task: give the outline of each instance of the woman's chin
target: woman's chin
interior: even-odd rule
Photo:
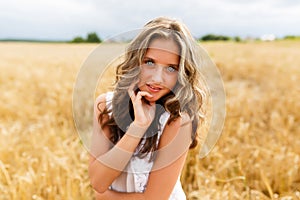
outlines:
[[[156,102],[159,98],[155,97],[156,96],[150,97],[152,98],[145,96],[147,97],[143,97],[149,102],[151,103],[149,104],[152,104]]]

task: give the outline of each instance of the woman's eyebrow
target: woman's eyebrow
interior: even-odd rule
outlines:
[[[150,60],[154,61],[156,59],[149,57],[146,56],[142,59],[145,60]]]
[[[155,63],[156,62],[155,58],[150,58],[152,57],[145,56],[143,59],[143,61],[153,61]],[[179,64],[177,63],[168,63],[170,64],[166,64],[166,66],[170,66],[179,67]]]

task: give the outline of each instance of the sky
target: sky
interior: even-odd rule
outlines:
[[[113,36],[129,31],[140,28],[150,20],[159,16],[167,16],[179,19],[186,24],[195,37],[201,37],[207,34],[217,34],[230,36],[251,37],[259,37],[265,34],[273,34],[278,38],[288,35],[300,35],[300,0],[179,0],[150,0],[146,1],[140,0],[24,0],[0,0],[0,39],[5,39],[9,38],[20,39],[61,40],[70,40],[77,36],[86,37],[87,33],[96,32],[101,39],[108,39]]]

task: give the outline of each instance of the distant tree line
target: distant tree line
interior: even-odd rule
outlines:
[[[299,40],[300,38],[300,36],[292,35],[288,35],[284,37],[284,39],[291,40]]]
[[[197,39],[200,41],[232,41],[239,42],[244,40],[239,37],[239,36],[232,37],[223,35],[209,34],[207,34]],[[82,36],[78,36],[74,38],[69,42],[74,43],[101,43],[102,41],[100,37],[94,32],[92,32],[87,34],[86,38],[80,37]],[[286,36],[281,39],[294,40],[299,40],[300,38],[300,36],[288,35]],[[257,37],[256,39],[258,40]]]
[[[237,36],[235,37],[231,37],[222,35],[208,34],[206,35],[205,35],[199,38],[200,41],[227,41],[231,40],[239,42],[240,40],[241,42],[241,38]]]
[[[234,41],[239,42],[243,40],[238,36],[232,37],[222,35],[208,34],[203,36],[197,39],[200,41]],[[296,35],[288,35],[282,38],[284,40],[300,40],[300,36]],[[256,40],[261,40],[258,38],[253,38]]]
[[[88,33],[86,39],[80,36],[78,36],[71,40],[71,43],[101,43],[102,41],[100,37],[98,37],[98,35],[94,32],[90,33]]]

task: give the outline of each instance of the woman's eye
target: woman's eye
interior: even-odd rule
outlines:
[[[150,60],[146,61],[145,60],[145,64],[149,66],[153,66],[154,64],[154,62]]]
[[[168,72],[175,72],[177,69],[173,66],[168,66],[167,69]]]

